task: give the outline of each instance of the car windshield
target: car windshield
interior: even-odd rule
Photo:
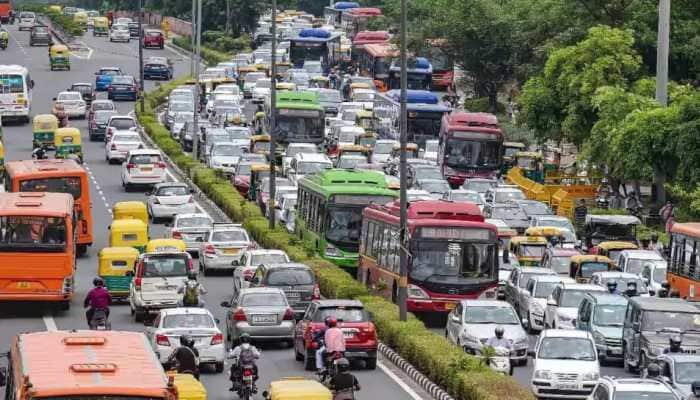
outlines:
[[[239,156],[244,153],[244,149],[240,146],[232,145],[218,145],[213,148],[212,153],[213,156],[219,156],[230,157]]]
[[[592,361],[596,361],[596,351],[591,340],[586,338],[566,337],[545,337],[541,342],[539,348],[538,359],[571,360]]]
[[[675,374],[675,379],[677,383],[689,385],[696,381],[700,381],[700,361],[676,361],[674,364]]]
[[[551,258],[551,269],[559,274],[568,274],[569,272],[570,262],[571,256],[556,256]]]
[[[426,141],[425,146],[425,151],[428,152],[437,152],[438,150],[438,142],[436,141]]]
[[[115,110],[115,106],[113,102],[109,101],[94,101],[91,106],[93,111],[104,110]]]
[[[216,231],[212,233],[211,242],[247,242],[248,238],[245,232],[237,229],[238,230],[220,231]]]
[[[136,155],[132,155],[128,163],[140,165],[149,164],[155,164],[161,162],[161,157],[157,154],[140,154]]]
[[[245,75],[244,81],[247,83],[253,83],[265,78],[265,74],[263,73],[249,73]]]
[[[336,103],[340,103],[342,100],[338,91],[320,91],[319,94],[319,98],[321,102]]]
[[[545,298],[549,297],[552,293],[554,289],[560,282],[545,282],[539,281],[541,282],[537,282],[533,296],[533,297],[538,298]]]
[[[118,143],[129,143],[140,142],[140,136],[136,134],[130,135],[132,134],[118,134],[120,135],[115,135],[112,139],[113,142]]]
[[[186,276],[188,271],[188,255],[183,253],[184,254],[172,254],[150,255],[146,256],[143,260],[142,278],[163,277],[173,277],[177,276],[182,277]]]
[[[564,308],[577,308],[585,295],[588,291],[580,290],[565,289],[563,292],[558,306]]]
[[[661,267],[666,267],[667,263],[663,260],[659,260],[639,259],[630,258],[625,265],[625,272],[637,274],[641,274],[645,265],[649,264],[654,265]],[[610,256],[608,257],[616,261],[617,257],[614,258]]]
[[[206,227],[210,227],[212,223],[211,219],[206,217],[188,217],[186,218],[182,218],[178,219],[177,224],[177,228],[189,228]]]
[[[421,168],[412,168],[413,176],[414,180],[433,179],[437,179],[442,180],[443,178],[442,174],[439,168],[429,167],[423,167]]]
[[[580,276],[584,278],[591,278],[594,273],[599,272],[604,272],[609,270],[609,266],[607,263],[593,262],[585,262],[580,265]]]
[[[256,88],[263,88],[270,89],[271,87],[271,80],[269,79],[261,79],[256,82]]]
[[[43,26],[35,26],[33,30],[36,33],[47,33],[47,27]]]
[[[162,36],[161,32],[155,31],[147,31],[146,34],[146,36],[153,37],[158,37]]]
[[[187,102],[171,102],[169,106],[169,111],[172,112],[177,112],[190,111],[193,107],[191,103]]]
[[[74,85],[71,87],[71,91],[73,91],[83,93],[91,93],[92,91],[92,87],[89,85]]]
[[[529,244],[520,244],[520,256],[525,257],[533,257],[542,258],[546,250],[546,245],[544,244],[537,245]]]
[[[178,112],[174,117],[174,121],[177,123],[183,123],[194,120],[194,113],[190,112]]]
[[[505,207],[501,206],[492,208],[491,218],[507,220],[527,220],[527,217],[524,213],[520,208],[516,206],[510,207]]]
[[[167,315],[163,320],[162,326],[164,329],[191,328],[215,328],[216,326],[212,317],[206,314],[177,314],[173,315]]]
[[[449,185],[444,180],[436,181],[438,180],[432,181],[424,181],[420,183],[420,188],[429,192],[429,193],[433,193],[442,194],[446,192],[450,189]]]
[[[428,281],[434,278],[445,280],[449,279],[450,283],[457,283],[467,281],[491,280],[497,276],[497,246],[493,244],[443,241],[444,240],[412,240],[410,246],[413,257],[411,261],[410,278],[421,281]]]
[[[520,202],[519,205],[524,211],[527,215],[551,215],[552,213],[549,207],[545,204],[540,202],[534,201],[529,201],[527,202]],[[498,194],[496,196],[498,199]]]
[[[117,84],[130,85],[134,84],[134,78],[129,76],[115,76],[112,80],[112,85]]]
[[[568,219],[564,218],[537,218],[537,226],[547,226],[559,228],[564,228],[570,230],[572,229],[572,226]]]
[[[624,321],[627,305],[607,305],[603,304],[596,307],[593,317],[593,323],[598,326],[612,326],[621,327]]]
[[[352,97],[353,101],[364,102],[370,102],[374,100],[374,93],[372,92],[355,92]]]
[[[534,276],[547,274],[545,273],[521,273],[521,275],[519,283],[519,287],[524,289],[526,286],[530,278]]]
[[[250,264],[254,266],[258,266],[262,264],[273,264],[286,263],[290,261],[287,256],[283,254],[256,254],[251,257]]]
[[[487,181],[471,181],[467,180],[463,185],[463,189],[475,191],[478,193],[485,193],[495,185],[491,182]]]
[[[344,169],[355,169],[356,165],[362,163],[366,163],[367,159],[364,157],[344,156],[339,159],[337,164],[337,168]]]
[[[305,153],[318,153],[318,152],[315,146],[314,147],[298,146],[291,146],[289,147],[288,147],[285,153],[285,157],[291,158],[295,156],[296,154]]]
[[[266,284],[273,286],[296,285],[312,285],[314,282],[314,277],[310,270],[297,268],[286,268],[284,269],[274,270],[269,273],[266,280],[267,280]]]
[[[245,307],[281,307],[288,306],[284,295],[276,292],[266,292],[264,293],[251,293],[245,294],[242,298],[240,302],[240,306]]]
[[[505,203],[509,201],[516,200],[521,200],[526,198],[522,191],[516,190],[508,190],[506,191],[496,191],[494,197],[494,203]]]
[[[472,202],[478,204],[483,204],[481,197],[478,193],[452,192],[450,198],[452,201],[463,202]]]
[[[239,139],[249,139],[249,132],[246,128],[242,129],[233,127],[229,127],[225,129],[228,134],[229,134],[229,138],[232,140]]]
[[[369,315],[363,308],[357,307],[325,307],[320,309],[313,315],[313,322],[321,322],[325,321],[325,318],[331,316],[335,318],[340,322],[365,322],[369,321]]]
[[[315,173],[323,170],[332,168],[332,165],[330,163],[320,162],[301,162],[297,164],[297,169],[296,173],[304,175],[309,174]]]
[[[243,164],[239,163],[237,167],[235,172],[236,176],[251,176],[252,164]]]
[[[156,196],[181,196],[188,195],[189,191],[187,187],[183,186],[167,186],[165,187],[160,187],[156,193]]]
[[[649,331],[660,331],[666,328],[670,328],[679,329],[683,332],[690,331],[700,332],[700,313],[652,311],[647,311],[643,313],[642,322],[642,330]]]
[[[95,112],[94,117],[95,122],[97,123],[101,123],[103,124],[107,122],[111,116],[115,115],[115,112],[112,110],[102,110]]]
[[[613,400],[676,400],[679,398],[669,392],[660,392],[638,391],[616,391]]]
[[[113,118],[110,122],[110,126],[115,128],[117,130],[128,130],[132,128],[136,127],[136,125],[133,119],[129,118]]]
[[[377,142],[374,147],[373,152],[376,154],[390,154],[392,151],[395,145],[395,143],[391,142],[392,143],[387,143]]]
[[[653,271],[652,280],[657,283],[661,283],[667,280],[667,268],[662,268],[656,267]]]
[[[514,325],[520,323],[514,311],[511,307],[493,306],[476,306],[474,307],[466,307],[464,319],[464,322],[468,324],[495,324],[504,325],[502,324]]]

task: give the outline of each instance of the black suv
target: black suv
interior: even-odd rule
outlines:
[[[40,25],[36,25],[31,28],[30,37],[30,46],[34,46],[38,44],[43,44],[49,46],[51,46],[53,42],[51,35],[47,26]]]

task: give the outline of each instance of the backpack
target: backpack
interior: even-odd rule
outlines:
[[[196,306],[200,303],[198,298],[199,294],[199,289],[198,285],[187,282],[185,286],[185,291],[184,295],[183,300],[184,305]]]
[[[248,347],[249,348],[243,348],[241,351],[239,358],[239,366],[253,365],[255,360],[255,356],[253,350],[252,352],[252,348]]]

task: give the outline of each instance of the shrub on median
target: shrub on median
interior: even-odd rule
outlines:
[[[230,53],[218,51],[210,48],[202,44],[201,51],[201,58],[209,65],[215,65],[221,62],[231,61],[230,60],[232,56]],[[191,38],[190,36],[174,37],[173,40],[173,44],[183,49],[188,51],[192,51]]]

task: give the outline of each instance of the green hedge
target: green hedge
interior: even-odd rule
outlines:
[[[205,63],[210,66],[215,65],[221,62],[231,61],[232,54],[230,53],[218,51],[203,45],[201,49],[201,56]],[[183,36],[179,37],[174,37],[172,41],[177,46],[188,51],[192,51],[191,38],[190,36]]]
[[[146,113],[136,113],[146,132],[177,165],[192,177],[195,184],[234,221],[242,222],[249,233],[263,247],[284,250],[295,261],[309,265],[315,271],[323,296],[331,298],[351,298],[361,300],[372,315],[382,341],[393,349],[437,384],[444,388],[457,400],[528,400],[534,398],[529,390],[520,386],[513,378],[495,374],[477,359],[464,353],[461,348],[448,342],[445,338],[428,330],[421,321],[411,315],[407,322],[398,321],[398,306],[380,297],[371,295],[366,287],[335,265],[316,256],[312,249],[305,247],[300,239],[280,227],[270,230],[268,222],[256,204],[246,201],[229,182],[201,164],[190,159],[170,136],[167,130],[158,124],[154,110],[174,87],[184,82],[184,80],[174,81],[146,94]]]

